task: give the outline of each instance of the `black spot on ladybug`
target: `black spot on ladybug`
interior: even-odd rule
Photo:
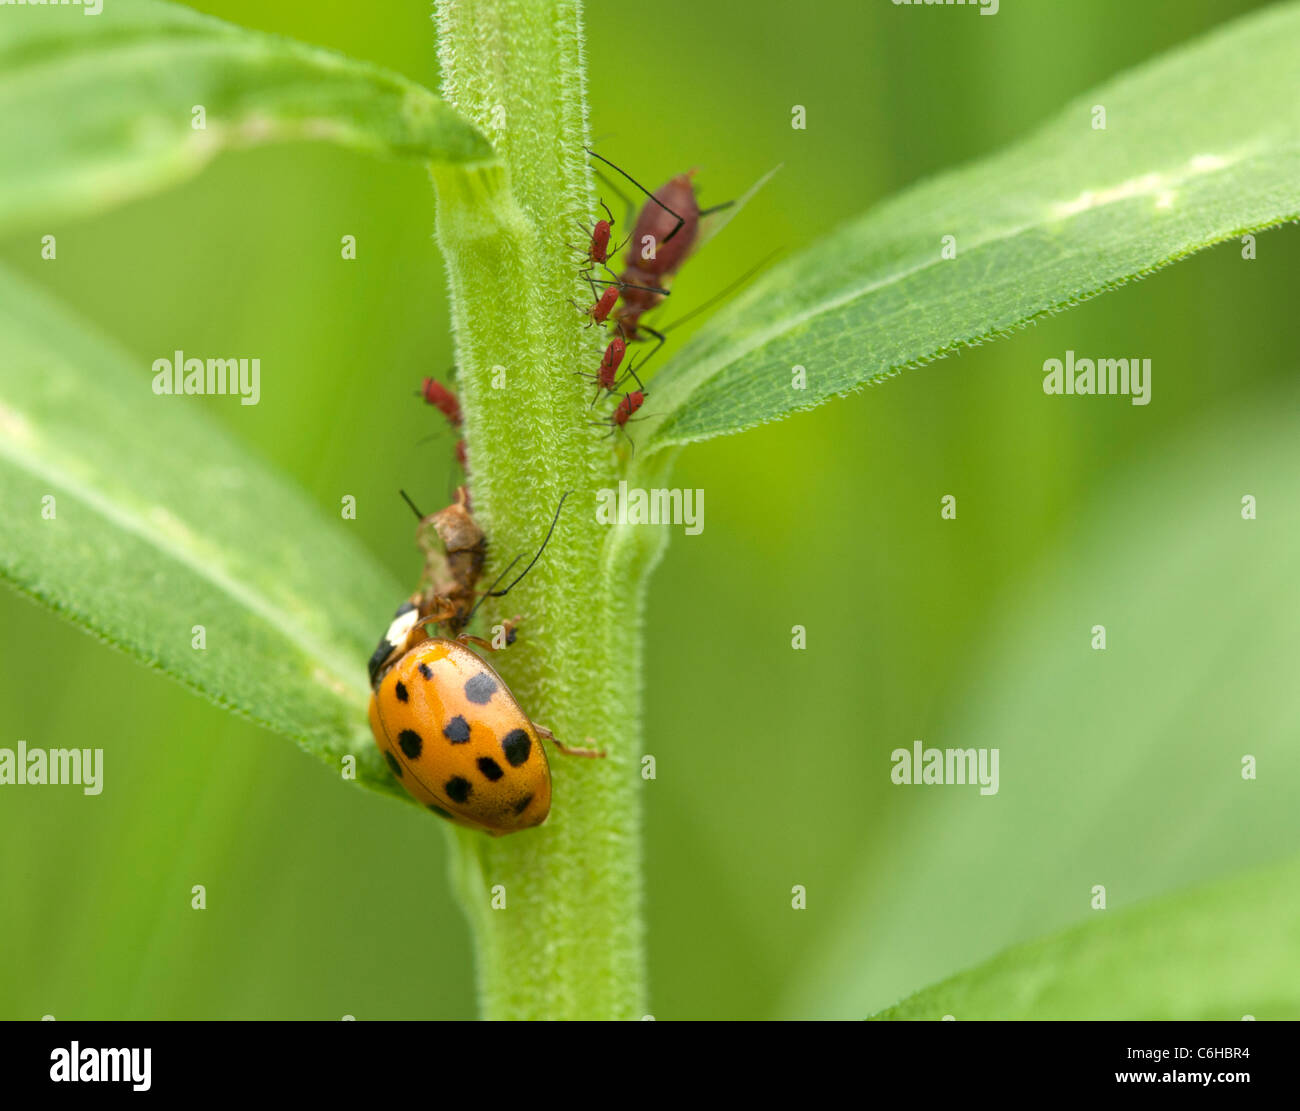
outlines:
[[[395,691],[397,699],[402,702],[408,702],[409,696],[406,686],[400,680],[396,682]]]
[[[513,808],[513,812],[518,816],[524,812],[534,799],[534,795],[530,793],[523,797]]]
[[[462,716],[457,715],[450,720],[443,730],[444,736],[453,744],[461,744],[467,742],[470,737],[470,727]]]
[[[495,781],[500,779],[505,773],[493,758],[487,757],[482,757],[477,760],[477,765],[481,773],[490,781]]]
[[[410,759],[414,760],[420,756],[422,749],[422,739],[419,734],[408,729],[400,732],[398,738],[398,742],[405,755]]]
[[[444,819],[452,820],[452,816],[450,813],[436,804],[430,803],[427,808]]]
[[[471,785],[466,779],[456,776],[447,781],[444,788],[447,796],[457,803],[465,803],[471,792]]]
[[[485,672],[481,672],[470,679],[465,685],[465,695],[470,702],[481,705],[488,703],[498,687],[495,680]]]
[[[391,752],[386,750],[384,754],[391,770],[394,775],[399,778],[403,777],[403,772],[399,763]]]
[[[509,765],[517,767],[526,762],[529,756],[531,748],[531,741],[527,733],[521,729],[514,729],[500,743]]]
[[[422,662],[418,665],[418,669],[421,675],[427,680],[433,680],[433,672],[431,668],[427,663]]]

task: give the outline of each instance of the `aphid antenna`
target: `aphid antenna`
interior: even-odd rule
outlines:
[[[637,329],[648,333],[655,338],[656,342],[654,347],[639,360],[635,359],[629,364],[629,373],[636,367],[642,367],[656,354],[666,341],[666,335],[641,321],[637,321]]]
[[[424,517],[407,493],[403,490],[399,490],[400,495],[415,514],[418,520],[423,521]]]
[[[466,624],[476,613],[486,599],[490,597],[501,597],[505,595],[524,578],[538,561],[545,550],[554,532],[565,501],[574,491],[566,491],[561,497],[549,528],[541,546],[522,572],[505,588],[497,590],[497,586],[510,572],[523,556],[517,556],[497,578],[489,589],[479,599],[466,619]]]
[[[665,204],[650,191],[625,171],[609,160],[598,154],[589,148],[584,148],[590,156],[598,159],[610,167],[634,185],[653,202],[666,212],[677,220],[677,224],[659,245],[661,246],[669,242],[685,224],[684,218]]]

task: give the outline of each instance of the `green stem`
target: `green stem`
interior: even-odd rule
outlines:
[[[528,713],[570,744],[595,743],[609,753],[604,760],[570,759],[550,751],[554,788],[551,818],[541,828],[497,839],[456,829],[456,883],[475,935],[482,1013],[491,1018],[640,1018],[646,1005],[640,838],[640,668],[642,587],[663,539],[656,529],[612,529],[595,521],[596,491],[619,480],[616,450],[591,427],[590,388],[573,371],[596,368],[601,352],[598,329],[585,330],[571,303],[591,292],[577,279],[579,223],[590,224],[595,198],[584,148],[588,138],[579,0],[439,0],[437,11],[444,98],[494,140],[500,164],[472,169],[435,167],[438,238],[446,259],[475,512],[491,541],[492,570],[537,546],[563,491],[573,490],[546,556],[507,600],[509,612],[527,615],[516,646],[495,661]],[[492,908],[497,885],[504,889],[505,909]]]

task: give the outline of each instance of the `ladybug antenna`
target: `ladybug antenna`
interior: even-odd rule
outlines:
[[[507,576],[523,556],[517,556],[497,578],[489,589],[480,598],[466,619],[466,623],[471,619],[485,600],[490,597],[502,597],[523,579],[538,561],[548,545],[557,524],[564,502],[574,491],[567,491],[562,495],[551,524],[541,546],[522,572],[505,588],[498,590],[497,585]]]
[[[419,510],[404,490],[399,490],[400,495],[415,514],[419,520],[423,520],[424,516]]]

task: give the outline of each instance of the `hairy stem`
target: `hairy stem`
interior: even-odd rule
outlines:
[[[591,393],[574,370],[595,368],[601,353],[596,329],[586,330],[570,302],[590,293],[577,277],[582,224],[590,224],[596,201],[584,148],[588,138],[581,9],[578,0],[439,0],[436,13],[445,100],[493,139],[500,163],[472,169],[435,167],[438,239],[446,258],[475,512],[491,541],[491,574],[516,555],[535,549],[563,492],[573,490],[546,556],[492,615],[525,614],[518,643],[494,660],[529,715],[571,744],[592,740],[609,754],[605,760],[571,759],[550,751],[554,790],[551,818],[541,828],[499,838],[456,829],[455,881],[475,934],[482,1010],[489,1018],[634,1018],[645,1012],[639,793],[641,597],[661,540],[649,530],[615,530],[595,520],[596,491],[617,482],[620,467],[610,441],[589,425]]]

